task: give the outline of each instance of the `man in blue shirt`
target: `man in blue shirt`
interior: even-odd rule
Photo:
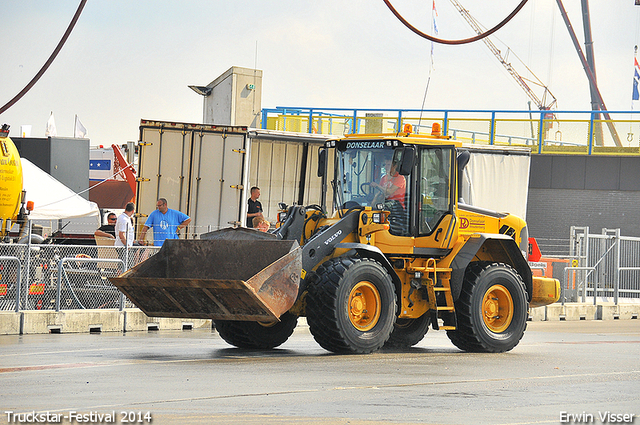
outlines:
[[[165,239],[178,239],[179,232],[181,228],[185,228],[191,221],[190,217],[180,211],[169,209],[165,198],[159,198],[156,204],[157,209],[150,214],[145,223],[140,235],[140,241],[143,245],[148,228],[153,228],[154,242],[154,246],[161,246]]]

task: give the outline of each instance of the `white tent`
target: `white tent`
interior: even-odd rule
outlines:
[[[29,216],[31,220],[52,220],[68,218],[87,217],[99,216],[99,209],[96,203],[88,201],[80,196],[50,175],[35,165],[25,158],[21,158],[23,177],[23,189],[26,190],[26,201],[34,201],[34,209]]]

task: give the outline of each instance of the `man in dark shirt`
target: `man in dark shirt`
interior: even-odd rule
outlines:
[[[253,228],[253,224],[252,222],[254,217],[263,217],[263,209],[261,204],[258,200],[260,193],[260,189],[255,186],[251,188],[251,196],[248,201],[248,206],[246,223],[246,227]]]
[[[107,217],[107,224],[101,226],[94,232],[94,236],[115,239],[115,226],[117,218],[114,213],[109,213]]]

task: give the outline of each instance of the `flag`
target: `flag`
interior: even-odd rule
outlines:
[[[640,79],[640,66],[637,60],[637,58],[634,58],[634,74],[633,89],[632,100],[640,100],[640,91],[639,87]]]
[[[86,129],[82,124],[76,114],[75,118],[75,122],[74,135],[75,138],[86,138],[86,137],[88,133]]]
[[[436,7],[435,0],[433,0],[432,3],[432,14],[433,24],[434,34],[437,35],[438,35],[438,29],[437,22],[436,18],[438,17],[438,13]]]
[[[436,7],[435,0],[432,0],[432,23],[433,31],[434,35],[438,36],[438,30],[437,21],[438,13]],[[431,57],[430,56],[431,61],[431,68],[434,69],[434,46],[435,44],[432,40],[431,45],[431,53],[430,51]]]
[[[47,128],[46,126],[45,136],[57,137],[57,131],[54,118],[53,112],[51,112],[50,116],[47,122]]]

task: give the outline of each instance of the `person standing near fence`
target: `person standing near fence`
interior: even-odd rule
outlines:
[[[166,198],[159,198],[156,204],[157,209],[150,214],[145,223],[140,235],[140,243],[144,245],[145,236],[149,228],[153,228],[154,246],[161,246],[166,239],[179,239],[180,228],[186,228],[191,221],[190,217],[180,211],[169,209]]]
[[[107,217],[108,224],[103,225],[94,232],[94,236],[99,237],[112,239],[116,239],[115,226],[117,219],[116,213],[110,212]]]
[[[130,201],[126,206],[124,212],[118,216],[115,228],[117,237],[114,246],[132,246],[135,240],[135,233],[131,217],[133,216],[135,209],[135,205]]]

